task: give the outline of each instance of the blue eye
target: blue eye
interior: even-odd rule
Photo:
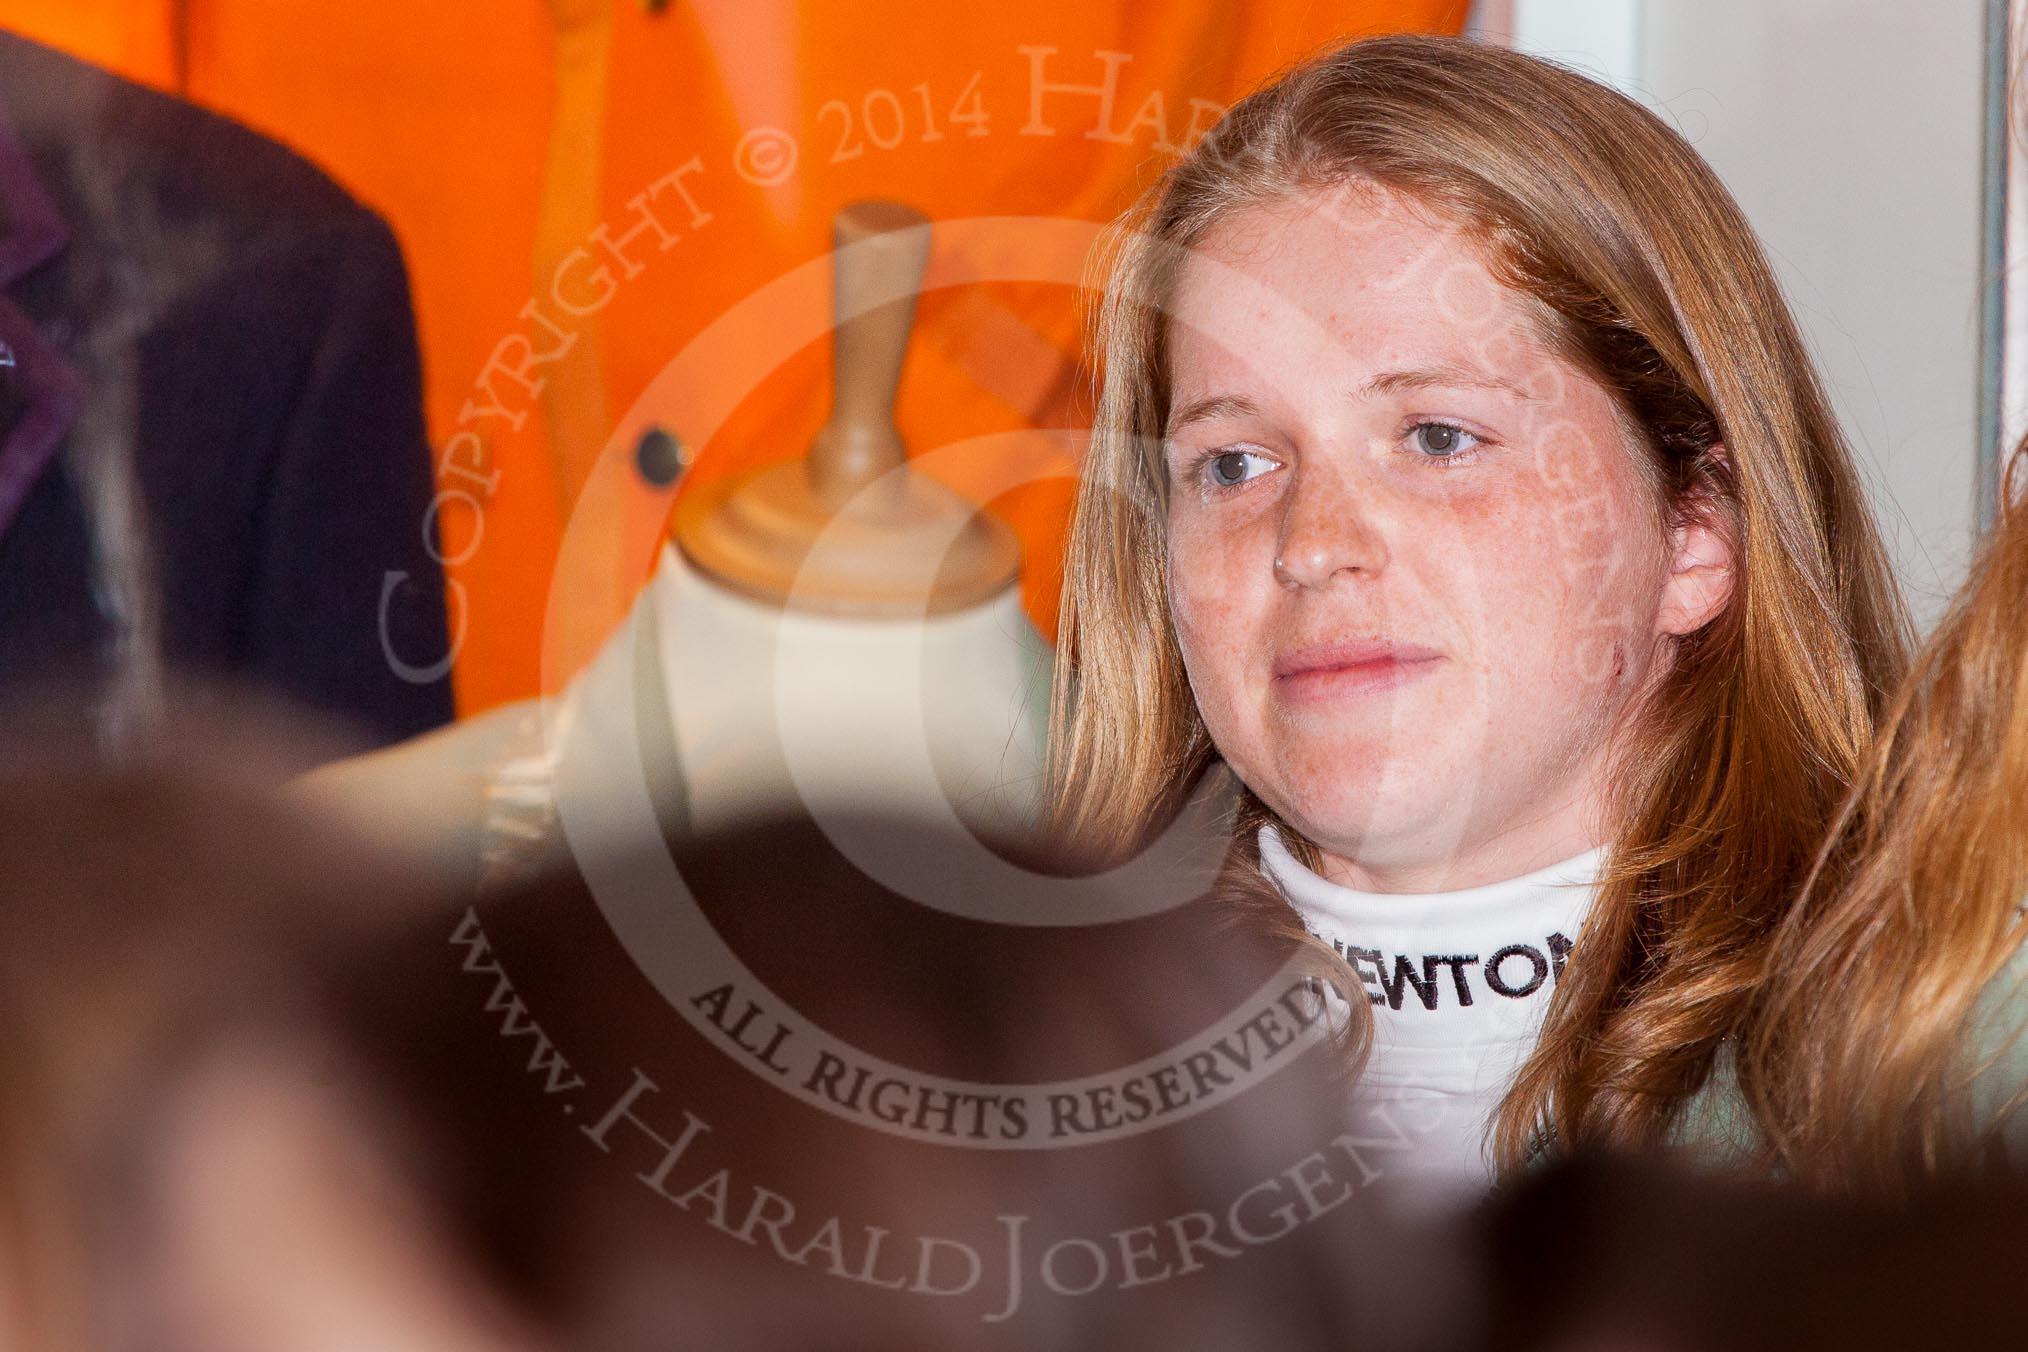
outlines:
[[[1204,472],[1213,485],[1227,488],[1236,487],[1277,464],[1272,458],[1256,451],[1241,449],[1233,449],[1213,454],[1206,459]]]
[[[1479,438],[1455,425],[1438,422],[1425,422],[1414,426],[1411,434],[1415,450],[1430,459],[1447,459],[1469,451],[1479,445]]]

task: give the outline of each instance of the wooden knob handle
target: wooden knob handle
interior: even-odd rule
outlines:
[[[907,468],[907,453],[894,423],[894,406],[930,243],[928,218],[899,203],[867,201],[844,207],[835,220],[834,393],[830,418],[803,459],[780,463],[679,496],[671,531],[688,560],[714,582],[759,601],[826,614],[888,619],[943,614],[988,601],[1018,582],[1020,551],[1011,530],[941,483]]]
[[[894,420],[895,401],[930,245],[929,219],[914,208],[895,202],[863,201],[845,206],[835,218],[834,387],[831,416],[811,448],[807,463],[812,487],[820,499],[837,504],[906,462],[906,452]]]

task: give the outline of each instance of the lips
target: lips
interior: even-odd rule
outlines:
[[[1275,687],[1284,695],[1297,698],[1318,697],[1391,687],[1433,672],[1444,659],[1442,653],[1429,647],[1380,639],[1363,639],[1295,648],[1278,655],[1272,670]]]

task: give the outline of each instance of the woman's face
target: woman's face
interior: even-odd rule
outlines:
[[[1662,635],[1695,626],[1675,590],[1686,570],[1656,491],[1608,393],[1542,341],[1523,298],[1495,281],[1468,236],[1390,192],[1361,183],[1226,217],[1182,268],[1170,327],[1168,578],[1174,624],[1198,706],[1220,754],[1273,810],[1320,846],[1337,880],[1382,891],[1474,886],[1555,862],[1599,843],[1609,735],[1665,652]]]

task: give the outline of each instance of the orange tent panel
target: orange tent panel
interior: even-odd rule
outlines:
[[[469,713],[532,692],[558,534],[584,473],[628,415],[676,420],[695,400],[635,408],[673,360],[714,341],[712,323],[827,249],[836,208],[861,196],[904,199],[943,223],[1012,216],[1097,224],[1111,218],[1229,103],[1278,68],[1345,35],[1461,29],[1465,0],[1086,1],[964,6],[895,0],[823,5],[785,0],[525,0],[481,6],[290,0],[14,0],[10,26],[223,111],[298,147],[390,219],[408,254],[424,348],[430,423],[438,449],[461,707]],[[990,502],[1023,540],[1026,604],[1046,633],[1052,632],[1076,438],[1009,437],[967,460],[970,438],[1078,425],[1088,377],[1079,359],[1083,296],[1073,268],[1031,281],[978,281],[1024,233],[970,233],[969,258],[939,250],[904,379],[897,419],[917,456],[949,447],[932,472],[975,496],[997,481],[1028,480]],[[818,336],[783,348],[707,355],[745,389],[695,392],[737,404],[718,428],[669,426],[698,452],[692,484],[800,453],[827,413],[823,315],[795,313],[782,331]],[[639,579],[611,578],[617,599]]]

